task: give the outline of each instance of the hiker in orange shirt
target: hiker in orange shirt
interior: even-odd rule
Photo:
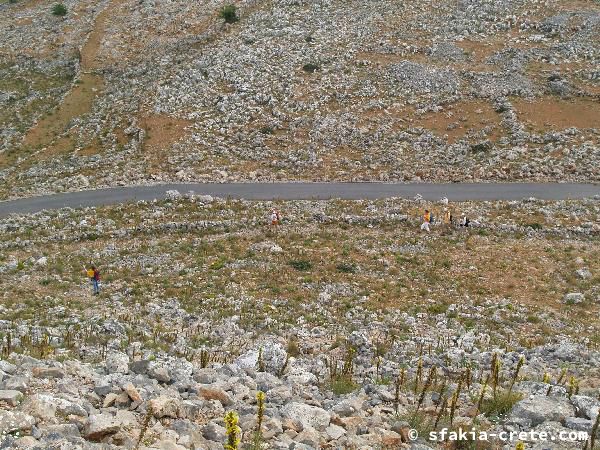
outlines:
[[[100,291],[99,283],[100,279],[100,275],[99,271],[95,266],[91,265],[86,269],[86,273],[88,277],[92,283],[93,291],[93,295],[99,295]]]
[[[430,232],[431,214],[429,210],[425,210],[425,212],[423,216],[423,222],[420,228],[420,229],[425,231]]]
[[[448,227],[450,227],[452,225],[452,221],[453,219],[452,214],[450,210],[446,210],[444,214],[444,224]]]

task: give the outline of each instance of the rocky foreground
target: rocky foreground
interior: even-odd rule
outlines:
[[[547,202],[537,201],[447,204],[393,199],[378,201],[245,202],[173,193],[168,201],[41,213],[0,219],[1,240],[0,430],[1,448],[72,449],[221,449],[227,442],[225,415],[232,410],[238,417],[240,448],[414,448],[465,448],[451,443],[430,442],[431,430],[532,431],[565,432],[566,440],[547,442],[524,437],[525,449],[584,449],[587,434],[597,431],[600,379],[598,314],[600,310],[598,200]],[[472,230],[434,225],[431,234],[419,233],[418,214],[427,206],[439,217],[446,206],[479,222]],[[82,272],[91,260],[103,273],[101,295],[94,298]],[[284,223],[277,232],[266,227],[269,210],[275,205],[283,212]],[[504,442],[479,443],[485,448],[515,448],[517,441]]]
[[[14,355],[0,363],[2,382],[0,420],[3,448],[52,449],[101,449],[122,448],[173,449],[222,449],[227,440],[223,419],[227,411],[237,411],[243,448],[310,449],[321,448],[409,448],[423,450],[436,447],[423,439],[413,442],[411,427],[425,433],[441,414],[440,426],[450,426],[447,415],[453,414],[452,429],[485,430],[490,432],[532,430],[554,433],[569,432],[570,440],[552,443],[552,449],[582,448],[583,442],[576,442],[577,431],[591,432],[599,412],[598,380],[584,388],[540,379],[541,371],[570,364],[600,367],[600,354],[571,343],[533,348],[477,350],[475,335],[456,333],[456,345],[421,356],[422,368],[426,373],[436,366],[441,374],[435,389],[422,383],[416,391],[402,386],[398,394],[394,381],[402,366],[408,364],[407,381],[416,376],[414,362],[418,344],[413,340],[395,344],[390,350],[402,365],[382,358],[375,370],[373,360],[376,350],[365,331],[355,331],[347,338],[356,350],[354,376],[361,382],[354,392],[336,395],[322,385],[329,375],[323,358],[316,356],[290,357],[280,337],[265,335],[258,347],[225,364],[209,363],[203,368],[198,362],[140,351],[134,342],[125,352],[109,350],[102,363],[90,364],[75,360],[39,360],[28,356]],[[508,376],[522,356],[525,360],[522,370],[525,381],[516,381],[512,391],[516,399],[501,420],[488,417],[473,404],[472,399],[480,396],[483,388],[476,368],[468,386],[456,381],[458,361],[467,367],[486,367],[497,353]],[[322,338],[325,330],[313,329],[297,333],[301,343]],[[240,336],[244,334],[233,318],[215,331]],[[261,391],[267,395],[258,441],[257,395]],[[548,442],[528,442],[526,448],[548,449]],[[516,442],[496,443],[488,448],[514,448]],[[494,401],[491,387],[483,394],[484,404]],[[445,400],[459,391],[454,409]],[[115,322],[106,322],[105,326],[115,328]],[[182,313],[173,307],[169,314]]]

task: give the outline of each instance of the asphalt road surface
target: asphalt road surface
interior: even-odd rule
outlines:
[[[168,190],[176,190],[183,194],[191,192],[225,198],[242,198],[250,200],[276,200],[329,199],[333,198],[350,199],[374,199],[395,197],[412,198],[419,194],[426,200],[437,200],[446,196],[450,201],[485,200],[518,200],[530,197],[546,200],[578,199],[589,197],[600,196],[600,185],[571,183],[460,183],[440,184],[418,183],[399,184],[385,183],[313,183],[294,182],[290,183],[224,183],[168,184],[121,187],[73,192],[26,198],[0,202],[0,218],[14,213],[23,214],[69,207],[73,208],[108,205],[143,200],[164,199]]]

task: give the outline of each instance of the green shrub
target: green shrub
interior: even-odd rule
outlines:
[[[356,273],[357,269],[357,268],[356,264],[352,263],[341,263],[336,266],[336,268],[338,272],[347,273]]]
[[[296,357],[300,356],[300,350],[298,345],[298,341],[294,338],[292,338],[288,341],[286,350],[289,356]]]
[[[219,270],[226,266],[227,260],[227,259],[222,257],[220,258],[212,264],[211,263],[210,269],[213,270]]]
[[[427,311],[431,314],[442,314],[446,312],[448,308],[447,304],[440,303],[436,303],[428,307]]]
[[[484,141],[479,143],[471,145],[471,151],[474,153],[480,153],[489,151],[492,147],[491,143],[488,141]]]
[[[52,8],[52,14],[56,16],[66,16],[68,11],[67,12],[67,8],[64,4],[60,3],[56,3]]]
[[[397,263],[400,264],[408,263],[412,264],[417,262],[417,258],[413,256],[408,256],[401,253],[398,253],[395,258]]]
[[[521,393],[507,391],[498,392],[497,396],[488,400],[484,400],[482,403],[481,410],[488,418],[494,419],[499,419],[508,414],[516,403],[523,398]]]
[[[269,134],[274,134],[274,130],[272,127],[268,126],[263,126],[265,127],[261,127],[260,131],[261,133],[266,135]]]
[[[450,269],[452,267],[452,263],[451,261],[447,259],[444,259],[439,262],[440,266],[446,269]]]
[[[316,64],[310,63],[308,63],[303,66],[303,70],[308,73],[313,73],[321,68]]]
[[[536,222],[532,223],[529,223],[525,225],[527,227],[536,230],[540,230],[542,229],[542,225]]]
[[[336,395],[343,395],[351,393],[358,389],[358,385],[354,382],[350,376],[340,375],[331,379],[328,383],[328,388]]]
[[[304,260],[293,260],[289,262],[289,265],[295,269],[301,271],[308,271],[312,269],[312,264],[310,261]]]
[[[230,4],[223,7],[220,12],[220,16],[226,23],[231,24],[237,22],[239,19],[237,15],[237,10],[235,5]]]

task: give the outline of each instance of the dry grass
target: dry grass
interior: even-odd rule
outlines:
[[[515,99],[512,103],[520,118],[532,129],[538,131],[561,130],[572,127],[576,127],[582,129],[597,128],[600,121],[600,100],[595,100],[583,98],[578,98],[571,100],[562,100],[554,98],[544,98],[531,102]]]
[[[411,313],[426,312],[433,317],[448,310],[448,304],[490,304],[490,317],[496,307],[506,320],[524,323],[530,317],[542,314],[572,320],[573,329],[560,332],[576,334],[579,326],[592,325],[599,306],[589,302],[575,306],[562,305],[561,300],[566,292],[591,290],[598,279],[582,280],[574,276],[579,256],[594,275],[600,273],[597,238],[560,239],[537,232],[534,238],[515,234],[460,230],[446,231],[436,227],[431,235],[420,234],[416,223],[349,224],[340,218],[326,224],[315,223],[310,214],[288,216],[289,203],[279,204],[289,222],[275,234],[269,230],[264,210],[234,202],[200,209],[184,202],[181,207],[161,208],[166,214],[156,221],[150,211],[139,207],[103,208],[95,215],[86,214],[88,222],[102,226],[108,218],[127,230],[135,223],[158,224],[169,221],[185,223],[208,219],[216,222],[234,219],[233,223],[193,232],[167,232],[154,227],[147,232],[133,232],[122,238],[111,237],[107,232],[87,232],[81,240],[76,231],[67,233],[72,240],[41,244],[21,249],[9,249],[4,258],[15,257],[23,267],[2,277],[3,303],[15,308],[10,317],[36,317],[45,308],[36,299],[51,297],[61,304],[76,305],[87,302],[89,288],[80,268],[110,245],[119,251],[95,259],[103,269],[107,295],[127,288],[145,295],[134,295],[129,301],[136,302],[148,297],[177,298],[191,310],[203,308],[206,299],[245,295],[264,304],[253,312],[257,317],[272,313],[268,305],[287,305],[276,309],[276,316],[284,323],[294,323],[300,313],[316,325],[328,319],[305,309],[307,304],[317,303],[322,289],[325,285],[342,286],[342,294],[335,294],[325,303],[341,317],[360,302],[375,312],[397,309]],[[520,332],[525,342],[552,334],[553,323],[531,320]],[[366,214],[360,202],[329,202],[328,214]],[[6,234],[5,241],[18,237],[34,239],[55,234],[44,228]],[[252,250],[253,245],[269,240],[284,248],[282,253]],[[48,267],[41,271],[29,261],[48,254]],[[482,325],[503,334],[502,325],[490,320]],[[56,218],[47,225],[61,228],[63,222]],[[468,318],[457,315],[457,319],[470,326]],[[226,303],[218,314],[230,314]],[[255,220],[258,225],[248,227],[246,220]],[[414,218],[409,207],[404,211]]]

